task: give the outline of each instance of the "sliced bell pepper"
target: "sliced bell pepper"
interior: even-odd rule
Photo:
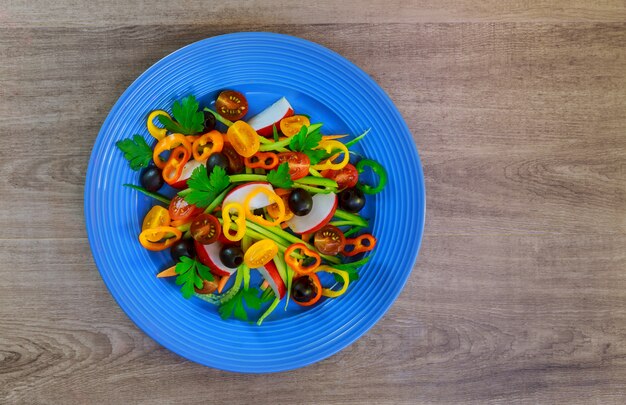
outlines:
[[[158,127],[154,123],[154,119],[159,116],[165,116],[170,119],[172,117],[166,112],[162,110],[155,110],[150,113],[146,123],[148,131],[151,135],[159,141],[165,137],[167,133],[167,129]]]
[[[359,174],[363,173],[366,167],[370,167],[373,172],[378,176],[378,184],[373,187],[367,184],[357,183],[356,187],[358,188],[366,194],[375,194],[380,192],[385,186],[387,182],[387,173],[383,166],[377,162],[373,160],[369,159],[362,159],[356,164],[356,168]]]
[[[335,150],[339,149],[341,152],[335,154],[328,159],[316,165],[312,165],[311,168],[315,170],[340,170],[348,164],[349,160],[349,152],[347,147],[341,142],[334,140],[323,140],[318,145],[317,149],[321,149],[325,151],[330,154]],[[343,160],[337,163],[334,163],[334,160],[342,154],[343,154]]]
[[[160,251],[168,248],[182,238],[182,232],[176,228],[167,226],[162,226],[143,230],[139,236],[139,240],[142,246],[148,250],[155,251]],[[155,242],[157,234],[167,236],[173,233],[173,237],[165,239],[161,238],[159,241]]]
[[[190,155],[190,151],[183,146],[177,146],[171,153],[162,171],[162,175],[165,182],[171,185],[177,182],[181,175],[185,164],[189,161]]]
[[[246,217],[257,224],[271,227],[279,225],[284,220],[285,214],[285,206],[283,200],[275,193],[264,187],[257,187],[249,193],[244,202],[244,208]],[[278,218],[275,218],[274,221],[267,221],[264,217],[253,214],[250,209],[250,202],[259,193],[265,194],[271,203],[275,203],[278,208]]]
[[[172,134],[165,137],[158,142],[155,147],[153,153],[153,160],[156,166],[161,169],[165,168],[166,162],[160,159],[160,154],[166,151],[173,149],[178,146],[181,145],[191,154],[192,149],[191,144],[185,136],[181,134]]]
[[[342,287],[338,290],[327,289],[327,288],[322,289],[322,295],[327,297],[334,298],[340,296],[345,293],[349,285],[349,275],[346,271],[333,268],[329,266],[325,265],[318,266],[317,272],[321,272],[334,273],[338,275],[343,279],[343,283]]]
[[[224,235],[228,240],[233,241],[239,241],[244,237],[246,229],[246,219],[243,206],[239,203],[235,202],[231,202],[223,207],[222,210],[223,226],[222,230]],[[231,235],[232,220],[230,214],[234,210],[237,216],[235,223],[237,226],[237,230],[235,235]]]
[[[359,253],[365,252],[373,250],[375,246],[377,241],[375,237],[370,234],[364,234],[352,239],[346,239],[346,243],[344,248],[342,254],[346,256],[353,256]],[[350,250],[345,250],[350,246],[354,247]],[[362,242],[366,240],[368,241],[365,244]]]
[[[214,153],[221,152],[223,148],[224,142],[224,137],[218,130],[213,130],[197,138],[193,143],[192,148],[193,156],[196,161],[204,161],[208,159],[210,155]]]
[[[297,243],[293,244],[286,249],[284,255],[286,263],[297,273],[302,275],[306,274],[310,274],[314,272],[318,267],[321,263],[320,255],[316,252],[307,248],[307,246],[303,243]],[[297,259],[291,255],[297,251],[301,251],[301,253],[307,257],[315,259],[313,260],[315,261],[311,264],[303,266],[303,262],[307,259]]]
[[[244,158],[244,162],[245,166],[254,169],[259,168],[269,170],[276,168],[278,166],[279,160],[278,156],[272,152],[256,152],[253,156]]]
[[[244,258],[244,263],[251,268],[258,268],[265,265],[274,258],[278,252],[278,245],[272,239],[263,239],[250,246],[245,253]]]

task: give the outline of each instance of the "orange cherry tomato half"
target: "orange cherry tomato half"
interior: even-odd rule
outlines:
[[[280,122],[279,126],[281,131],[285,136],[290,137],[295,135],[301,130],[302,126],[310,126],[310,120],[306,116],[300,115],[294,115],[294,116],[283,118]]]
[[[338,186],[338,190],[341,190],[354,187],[358,181],[358,172],[355,166],[348,163],[345,167],[339,170],[334,170],[328,169],[321,172],[321,175],[326,178],[331,179],[337,182]]]
[[[169,226],[171,221],[170,216],[168,210],[163,207],[159,206],[153,206],[144,218],[142,225],[142,231],[158,227]],[[163,234],[156,233],[158,234],[153,234],[147,239],[151,242],[157,242],[163,238]]]
[[[278,252],[278,246],[272,239],[263,239],[250,246],[245,253],[244,258],[244,263],[251,268],[257,268],[263,266],[275,257]]]
[[[220,115],[229,120],[234,121],[238,120],[245,116],[248,111],[248,101],[242,93],[231,90],[227,90],[220,93],[216,101],[216,110]]]
[[[228,128],[227,135],[228,142],[231,144],[238,154],[244,157],[250,157],[259,151],[260,143],[259,136],[253,128],[247,123],[243,121],[236,121],[233,125]]]
[[[346,239],[342,231],[338,228],[332,225],[326,225],[315,233],[314,240],[314,245],[320,253],[330,255],[335,255],[343,251],[346,243]]]
[[[184,221],[190,219],[203,211],[202,209],[195,206],[196,205],[189,204],[180,196],[176,195],[172,200],[168,209],[170,216],[172,220],[180,221]]]
[[[301,152],[284,152],[278,154],[279,165],[287,161],[289,168],[289,173],[292,180],[296,180],[304,177],[308,175],[309,171],[310,164],[310,160],[308,156]]]
[[[192,238],[204,245],[208,245],[217,241],[221,232],[221,226],[217,218],[210,214],[204,214],[204,213],[195,217],[190,227],[190,231]]]

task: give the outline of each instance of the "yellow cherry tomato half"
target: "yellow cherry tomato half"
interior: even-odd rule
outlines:
[[[301,130],[302,126],[310,126],[310,120],[306,116],[300,115],[296,115],[284,118],[280,122],[279,126],[281,131],[285,136],[290,137],[295,135]]]
[[[278,246],[272,239],[263,239],[250,246],[244,255],[244,263],[251,268],[257,268],[263,266],[275,257],[278,252]]]
[[[227,140],[233,147],[238,154],[244,157],[250,157],[259,151],[260,143],[259,136],[253,128],[247,123],[243,121],[237,121],[227,129]]]
[[[144,218],[142,226],[142,231],[159,227],[165,227],[170,225],[171,219],[168,211],[166,208],[159,206],[153,206]],[[150,234],[148,240],[151,242],[156,242],[162,239],[164,235],[162,234],[157,233],[153,234]]]

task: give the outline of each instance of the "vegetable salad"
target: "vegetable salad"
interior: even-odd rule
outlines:
[[[333,299],[349,292],[349,284],[358,280],[358,269],[372,257],[365,254],[375,249],[377,239],[367,231],[370,222],[359,214],[369,196],[381,192],[387,181],[386,171],[379,163],[350,151],[368,132],[344,143],[346,135],[323,135],[321,123],[311,123],[308,115],[296,113],[287,99],[283,97],[254,117],[248,118],[248,101],[242,93],[228,89],[217,96],[214,109],[201,108],[194,96],[190,95],[172,104],[171,113],[157,109],[147,116],[146,129],[154,139],[153,147],[140,134],[116,143],[133,170],[140,171],[139,185],[125,185],[153,198],[156,202],[144,218],[138,241],[146,249],[153,251],[170,250],[173,265],[157,274],[159,278],[173,278],[184,298],[197,297],[218,306],[220,317],[249,320],[249,309],[265,310],[256,322],[259,326],[283,301],[285,310],[290,302],[305,307],[313,306],[325,299]],[[333,285],[322,285],[318,273],[334,274]],[[366,171],[372,171],[377,184],[368,184],[359,177]],[[253,286],[250,277],[253,271],[259,272],[263,281]],[[171,198],[165,195],[172,188],[178,190]]]

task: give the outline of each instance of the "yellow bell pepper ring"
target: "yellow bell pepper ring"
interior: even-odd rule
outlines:
[[[342,152],[335,154],[328,159],[316,165],[312,165],[311,168],[315,170],[340,170],[346,166],[349,162],[349,152],[347,147],[341,142],[334,140],[325,140],[320,142],[317,149],[321,149],[325,151],[330,154],[335,150],[339,150]],[[343,160],[337,163],[334,163],[334,160],[343,153]]]
[[[165,250],[181,239],[182,233],[179,229],[167,226],[158,227],[147,229],[141,232],[139,236],[139,240],[142,246],[148,250],[157,251]],[[157,235],[163,235],[160,240],[155,242]],[[170,235],[173,234],[173,237],[166,239],[161,239]]]
[[[235,202],[231,202],[222,208],[223,227],[223,233],[226,239],[235,242],[240,240],[244,237],[246,229],[246,218],[243,206],[239,203]],[[232,220],[230,214],[234,210],[237,216],[235,223],[237,226],[237,230],[235,235],[231,234]]]
[[[349,273],[343,270],[335,269],[326,265],[322,265],[317,268],[317,272],[322,272],[333,273],[339,275],[343,279],[343,283],[342,287],[338,290],[334,290],[326,288],[322,289],[322,295],[326,297],[333,298],[343,295],[346,291],[349,285]]]
[[[278,252],[278,246],[272,239],[264,239],[255,243],[249,247],[244,255],[244,263],[251,268],[258,268],[265,265],[275,257]]]
[[[167,133],[167,129],[158,127],[154,123],[154,119],[160,116],[165,116],[171,119],[171,116],[166,112],[162,110],[155,110],[150,113],[148,117],[146,125],[149,133],[155,138],[159,140],[163,139]]]
[[[264,187],[257,187],[249,193],[244,202],[244,209],[247,218],[260,225],[272,227],[273,226],[277,226],[285,219],[285,206],[282,198],[272,191]],[[278,217],[271,221],[266,220],[264,217],[253,214],[250,209],[250,201],[260,193],[265,194],[271,203],[276,203]]]

